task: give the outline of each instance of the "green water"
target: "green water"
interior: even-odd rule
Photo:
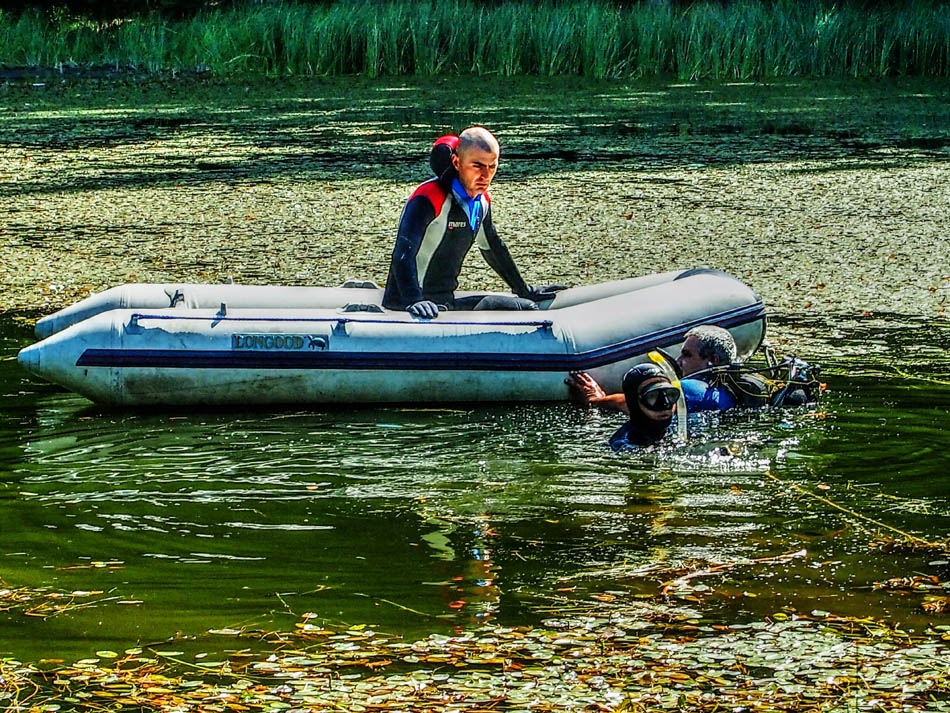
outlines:
[[[654,570],[690,562],[731,563],[805,550],[806,554],[773,564],[744,564],[710,580],[702,611],[712,622],[757,619],[779,612],[823,610],[847,616],[874,616],[920,631],[935,619],[921,610],[922,594],[874,589],[874,582],[922,573],[950,580],[950,563],[938,552],[885,551],[870,545],[878,535],[901,539],[898,531],[929,540],[945,539],[950,529],[949,334],[946,325],[877,322],[873,328],[839,331],[834,340],[818,341],[819,324],[799,328],[825,370],[830,389],[820,408],[796,411],[726,414],[692,422],[690,443],[659,452],[613,455],[604,444],[620,417],[561,405],[457,408],[134,413],[101,411],[83,399],[30,379],[15,363],[16,349],[32,341],[28,323],[0,316],[0,585],[77,592],[76,605],[44,618],[16,609],[0,613],[0,657],[77,659],[101,650],[164,642],[201,652],[229,647],[206,632],[224,628],[288,629],[307,611],[328,623],[369,623],[411,637],[485,621],[526,625],[596,594],[654,599],[669,575]],[[870,363],[841,355],[874,342],[879,348]]]

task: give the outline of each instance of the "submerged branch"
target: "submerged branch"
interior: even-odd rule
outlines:
[[[899,535],[909,542],[931,548],[938,548],[939,545],[863,514],[835,502],[829,498],[810,491],[799,484],[783,480],[770,471],[766,471],[765,475],[777,483],[791,488],[802,495],[809,497],[837,510],[848,516],[873,525],[879,528]]]

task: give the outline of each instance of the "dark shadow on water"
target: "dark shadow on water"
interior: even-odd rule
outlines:
[[[0,93],[0,144],[8,150],[76,153],[76,168],[44,180],[1,184],[0,197],[11,191],[36,195],[127,187],[360,178],[415,181],[425,169],[427,149],[436,136],[477,122],[489,126],[503,139],[504,175],[521,178],[559,172],[607,170],[616,165],[645,171],[710,166],[816,160],[836,168],[950,159],[950,88],[945,83],[920,80],[881,82],[789,82],[770,84],[673,84],[661,82],[582,82],[576,79],[493,80],[467,77],[468,97],[459,100],[457,89],[446,79],[371,82],[355,78],[332,80],[291,80],[260,83],[192,81],[127,85],[69,83],[37,89],[7,85]]]

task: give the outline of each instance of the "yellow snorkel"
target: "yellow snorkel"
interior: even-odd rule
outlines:
[[[679,398],[677,402],[677,438],[685,442],[687,438],[687,411],[684,393],[677,374],[667,357],[658,351],[651,351],[648,355],[649,359],[657,365],[664,373],[670,381],[672,385],[679,389]]]

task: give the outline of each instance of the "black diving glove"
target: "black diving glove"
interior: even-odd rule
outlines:
[[[428,300],[422,300],[409,305],[405,310],[414,316],[425,319],[433,319],[437,317],[439,312],[439,308],[435,303]]]
[[[541,287],[534,287],[528,284],[526,293],[521,296],[536,302],[553,299],[558,292],[569,288],[564,285],[549,285]]]

